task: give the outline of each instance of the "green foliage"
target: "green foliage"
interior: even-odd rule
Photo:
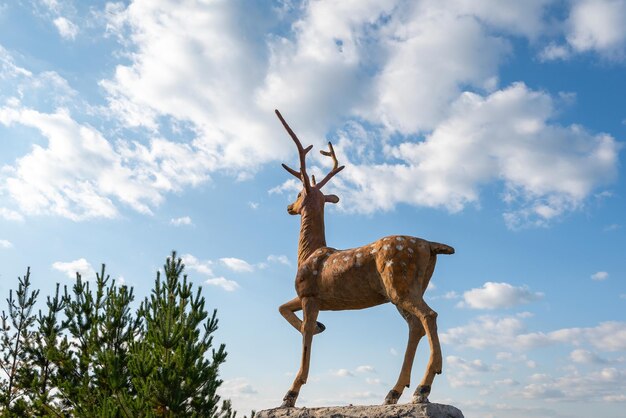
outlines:
[[[110,280],[103,265],[94,282],[84,281],[78,273],[70,292],[57,284],[55,294],[46,298],[46,309],[35,314],[34,310],[39,292],[30,289],[30,271],[19,280],[15,299],[11,290],[8,300],[8,314],[2,311],[0,335],[0,417],[7,417],[234,417],[229,401],[221,401],[216,391],[222,382],[218,376],[218,368],[226,359],[225,345],[213,348],[213,334],[219,326],[215,310],[209,315],[199,287],[195,291],[185,275],[181,259],[174,252],[166,261],[163,278],[158,272],[150,297],[146,297],[134,312],[132,306],[134,299],[133,289]]]

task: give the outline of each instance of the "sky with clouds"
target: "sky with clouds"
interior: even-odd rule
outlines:
[[[217,308],[221,326],[216,338],[227,345],[230,357],[222,370],[223,392],[242,413],[278,405],[299,366],[300,338],[276,311],[278,306],[293,297],[299,222],[285,211],[300,187],[279,165],[297,163],[295,148],[272,111],[279,109],[304,143],[321,150],[330,139],[344,170],[326,186],[342,200],[326,212],[327,242],[335,248],[354,248],[390,234],[414,235],[455,246],[457,254],[440,258],[426,301],[436,310],[444,353],[444,374],[436,379],[431,401],[456,404],[470,418],[622,416],[626,401],[626,243],[624,147],[626,136],[626,0],[346,0],[342,1],[140,0],[126,1],[0,0],[0,293],[6,295],[29,265],[36,285],[49,293],[57,282],[69,284],[76,271],[89,277],[104,263],[113,277],[146,295],[165,256],[174,248],[184,260],[190,278],[204,289],[208,305]],[[380,403],[397,378],[407,336],[406,324],[391,305],[361,311],[320,313],[327,330],[315,338],[311,376],[300,394],[300,406]],[[332,165],[316,152],[309,156],[310,173],[322,178]],[[425,367],[429,347],[424,343],[419,349],[413,372],[413,388]]]

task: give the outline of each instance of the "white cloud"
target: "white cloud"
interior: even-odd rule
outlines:
[[[341,368],[343,369],[340,369],[332,371],[332,375],[336,376],[337,377],[353,377],[354,375],[352,372],[347,369]]]
[[[390,209],[399,203],[433,207],[444,207],[453,212],[462,210],[466,205],[479,202],[479,186],[494,181],[502,181],[506,186],[504,200],[511,210],[505,214],[505,220],[510,228],[546,224],[566,211],[579,208],[595,187],[615,179],[619,145],[610,135],[592,135],[579,126],[563,127],[549,123],[554,111],[552,98],[545,93],[533,91],[519,83],[484,97],[476,94],[466,93],[452,106],[450,114],[423,142],[405,142],[387,148],[390,155],[402,161],[402,164],[352,164],[342,172],[340,181],[335,181],[334,185],[342,194],[345,210],[371,212]],[[336,149],[342,150],[341,140]]]
[[[248,379],[240,377],[237,378],[229,379],[224,380],[224,381],[218,390],[218,392],[221,396],[225,398],[240,397],[247,397],[251,395],[257,394],[258,392],[250,383]]]
[[[520,287],[516,287],[507,283],[486,282],[482,288],[478,288],[467,291],[463,294],[464,301],[461,306],[465,306],[476,309],[489,309],[510,308],[522,304],[530,303],[543,297],[543,293],[530,291],[526,286]]]
[[[119,215],[114,199],[141,213],[152,214],[151,208],[161,203],[165,192],[180,190],[182,186],[197,184],[207,179],[203,160],[194,158],[189,146],[154,138],[148,146],[120,141],[115,149],[94,127],[77,123],[65,109],[59,109],[54,113],[48,114],[25,108],[0,107],[0,123],[7,125],[17,123],[38,129],[48,141],[47,148],[35,144],[30,153],[18,159],[13,167],[4,167],[5,188],[24,213],[33,214],[53,213],[76,221],[94,218],[113,218]]]
[[[521,383],[511,378],[504,378],[506,379],[497,380],[493,382],[497,385],[513,386],[517,386]]]
[[[13,245],[10,241],[2,239],[0,239],[0,248],[5,249],[12,248],[13,246]]]
[[[169,221],[171,225],[178,226],[191,225],[193,224],[191,218],[188,216],[183,216],[185,217],[173,218]]]
[[[451,368],[455,368],[467,373],[486,372],[490,370],[490,367],[483,362],[484,361],[478,359],[470,361],[464,359],[457,356],[447,356],[446,359],[447,365]]]
[[[448,291],[441,297],[444,299],[456,299],[460,297],[460,296],[457,292],[453,291]]]
[[[231,292],[236,290],[240,288],[240,285],[235,281],[227,279],[223,277],[215,277],[206,280],[205,283],[212,286],[216,286],[221,288],[226,291]]]
[[[190,254],[183,254],[181,257],[186,268],[192,270],[209,277],[205,282],[208,285],[219,287],[226,291],[231,292],[240,288],[240,285],[236,281],[228,279],[224,277],[215,277],[213,270],[214,261],[208,260],[201,260]]]
[[[449,6],[437,6],[436,2],[426,2],[422,4],[417,3],[398,9],[407,9],[393,15],[389,25],[385,29],[383,53],[388,56],[374,82],[375,90],[370,100],[372,105],[363,109],[362,115],[370,121],[383,124],[392,130],[408,134],[433,129],[444,119],[450,105],[462,91],[462,86],[471,86],[478,89],[494,87],[498,65],[510,50],[509,43],[502,38],[489,35],[483,26],[470,14],[459,13]]]
[[[525,398],[530,399],[546,399],[557,401],[569,402],[579,400],[584,398],[587,402],[591,402],[605,400],[618,400],[621,395],[626,391],[626,372],[613,368],[604,368],[585,374],[575,371],[559,377],[553,377],[549,375],[539,375],[534,382],[527,385],[521,390],[520,395]]]
[[[272,113],[273,107],[283,108],[292,126],[306,141],[319,146],[327,134],[338,134],[342,143],[336,148],[349,166],[332,184],[343,193],[341,208],[368,213],[391,209],[401,203],[459,211],[480,201],[480,188],[487,183],[503,183],[508,210],[504,216],[508,226],[544,225],[568,211],[580,208],[595,188],[615,179],[618,145],[612,137],[590,133],[580,126],[562,127],[552,121],[558,114],[550,95],[516,84],[498,90],[498,69],[512,49],[506,35],[524,36],[532,40],[545,35],[547,24],[543,14],[549,2],[538,0],[508,4],[491,0],[438,2],[362,1],[331,2],[327,1],[306,2],[291,14],[254,13],[259,6],[229,1],[183,3],[172,0],[136,0],[127,5],[107,4],[108,31],[119,34],[126,62],[117,66],[113,75],[100,83],[108,94],[108,112],[130,128],[141,126],[149,129],[150,140],[113,142],[95,128],[67,116],[24,109],[1,108],[0,123],[17,123],[38,129],[49,142],[17,160],[6,180],[14,180],[8,192],[24,214],[51,213],[77,220],[118,216],[120,203],[147,215],[165,199],[167,193],[208,181],[212,173],[220,170],[240,179],[248,177],[263,164],[294,156],[293,145]],[[160,138],[160,124],[186,126],[186,137],[175,142]],[[81,145],[87,136],[96,137],[106,152],[98,159]],[[290,179],[270,192],[299,190],[297,181]],[[76,170],[65,149],[73,150],[71,157],[96,163]],[[327,164],[316,157],[311,159],[312,173]],[[344,131],[357,132],[362,121],[362,138],[348,138]],[[33,176],[26,173],[26,166],[42,165]],[[66,10],[49,6],[55,16]],[[111,184],[125,185],[119,192]]]
[[[277,194],[293,192],[295,193],[300,191],[302,188],[302,182],[290,178],[286,180],[281,184],[272,188],[267,192],[270,194]]]
[[[56,270],[60,271],[64,273],[70,278],[75,278],[77,273],[81,274],[83,279],[89,280],[95,277],[95,271],[92,267],[90,263],[84,258],[80,258],[72,261],[66,262],[54,262],[51,267]]]
[[[572,361],[576,363],[589,364],[599,364],[606,363],[606,360],[603,359],[596,354],[590,351],[583,349],[576,349],[571,352],[569,356]]]
[[[570,48],[566,45],[561,45],[553,43],[550,43],[542,50],[539,56],[542,61],[563,60],[567,59],[571,56],[571,52]]]
[[[209,260],[202,261],[198,259],[194,256],[190,254],[185,254],[181,256],[181,258],[184,264],[187,269],[196,271],[196,272],[210,276],[212,276],[213,272],[212,268],[213,262]]]
[[[603,229],[605,232],[618,230],[622,228],[622,226],[623,225],[614,223],[607,226]]]
[[[64,39],[74,40],[79,32],[78,26],[65,17],[59,16],[53,20],[53,22],[60,34]]]
[[[591,279],[595,281],[602,281],[606,280],[609,276],[609,275],[607,272],[603,271],[599,271],[591,275]]]
[[[256,266],[261,269],[263,269],[268,268],[270,264],[281,264],[287,266],[291,266],[289,259],[286,255],[269,255],[266,260],[265,262],[258,263]]]
[[[433,2],[457,11],[460,14],[465,14],[472,15],[489,25],[507,33],[511,33],[525,36],[531,40],[545,33],[547,23],[543,19],[546,7],[552,3],[551,0],[529,0],[518,2],[504,2],[497,0],[475,0],[471,1],[459,0],[453,0],[446,2]]]
[[[365,379],[365,381],[366,383],[372,385],[380,385],[384,383],[378,378],[373,378],[369,377]]]
[[[276,263],[285,265],[290,266],[291,264],[287,256],[285,255],[270,255],[267,257],[267,261],[271,263]]]
[[[0,217],[10,221],[23,221],[24,219],[22,215],[18,212],[5,208],[0,207]]]
[[[611,58],[623,58],[626,44],[626,8],[626,0],[579,0],[573,2],[569,17],[567,21],[567,42],[578,52],[595,51]]]
[[[267,50],[265,32],[266,22],[236,2],[218,1],[207,3],[181,3],[171,0],[150,1],[138,0],[113,14],[116,23],[110,27],[122,30],[132,52],[130,65],[118,65],[112,79],[102,81],[102,85],[109,93],[110,109],[130,126],[144,126],[157,130],[157,119],[162,115],[192,123],[198,136],[192,142],[195,152],[208,161],[207,170],[221,169],[227,171],[254,170],[259,164],[286,156],[290,147],[269,107],[260,108],[254,101],[254,89],[262,83],[267,65]],[[247,9],[261,6],[247,5]],[[165,47],[169,54],[161,53]]]
[[[376,371],[374,367],[370,365],[360,365],[362,366],[358,366],[356,370],[359,373],[375,373]]]
[[[233,271],[238,272],[252,272],[254,269],[254,267],[244,260],[232,257],[222,258],[219,260],[228,268]]]
[[[260,205],[258,202],[249,201],[248,204],[249,207],[254,210],[258,209]]]
[[[626,322],[609,321],[601,323],[594,327],[582,328],[563,328],[548,332],[528,332],[526,325],[519,316],[510,316],[500,317],[486,315],[480,316],[463,326],[451,328],[440,334],[442,343],[479,349],[492,348],[525,350],[559,344],[580,346],[584,344],[589,345],[600,351],[607,352],[614,352],[626,349]]]

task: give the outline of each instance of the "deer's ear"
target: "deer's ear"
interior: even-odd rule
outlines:
[[[325,202],[337,204],[339,201],[339,197],[333,194],[329,195],[325,195]]]

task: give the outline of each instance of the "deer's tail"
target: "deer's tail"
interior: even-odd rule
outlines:
[[[435,242],[430,242],[431,252],[431,253],[436,254],[454,254],[456,250],[452,247],[445,244],[443,244]]]

